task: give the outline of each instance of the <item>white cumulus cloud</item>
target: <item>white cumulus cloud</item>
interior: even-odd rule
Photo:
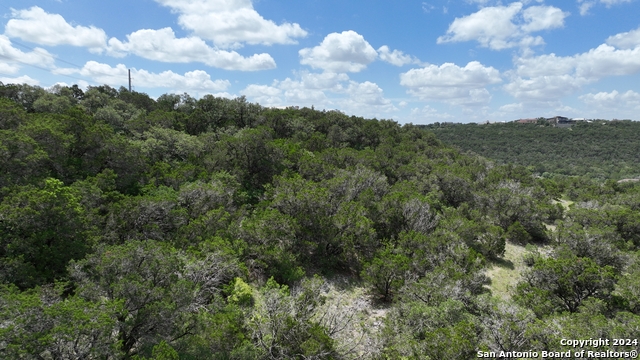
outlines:
[[[476,106],[488,103],[491,97],[488,91],[485,87],[492,84],[496,84],[502,81],[499,71],[492,67],[486,67],[475,60],[462,67],[449,62],[440,66],[434,65],[429,65],[422,68],[412,69],[400,75],[400,84],[408,88],[408,93],[424,100],[437,100],[467,106]]]
[[[540,101],[556,99],[569,95],[580,89],[583,85],[587,83],[585,79],[569,75],[554,75],[550,76],[539,76],[531,78],[525,78],[517,77],[513,79],[505,86],[505,90],[515,98],[527,101]]]
[[[179,15],[178,22],[184,28],[192,31],[201,38],[213,41],[217,46],[226,47],[239,47],[246,43],[251,44],[297,44],[296,38],[306,37],[307,33],[296,23],[284,23],[279,25],[262,17],[254,8],[251,0],[155,0],[160,4],[170,8]]]
[[[419,124],[438,122],[449,120],[455,117],[445,112],[441,112],[434,108],[428,105],[427,105],[422,108],[413,108],[410,113],[409,118],[413,121]]]
[[[301,49],[299,52],[302,64],[332,72],[358,72],[366,68],[368,64],[372,62],[377,58],[378,54],[374,48],[365,40],[363,36],[354,31],[349,30],[341,33],[332,33],[326,36],[320,45],[312,48]]]
[[[159,73],[153,73],[143,69],[132,69],[131,74],[135,86],[139,87],[160,88],[167,88],[174,92],[202,93],[207,92],[219,92],[227,89],[230,85],[229,80],[212,80],[209,74],[201,70],[190,71],[182,75],[170,71],[166,71]],[[85,77],[90,78],[95,82],[109,85],[117,88],[127,82],[128,76],[128,68],[123,64],[119,64],[114,67],[107,64],[99,63],[95,61],[88,61],[82,69],[68,68],[62,68],[54,70],[55,73],[68,75],[71,74],[79,74]]]
[[[332,103],[326,93],[342,93],[347,85],[345,84],[349,79],[348,75],[343,73],[334,73],[330,72],[314,73],[305,71],[298,73],[297,79],[287,78],[277,83],[278,87],[283,90],[287,104],[292,104],[305,106],[309,106],[313,105],[317,107],[326,108],[333,104]]]
[[[299,72],[295,79],[287,78],[281,81],[275,81],[270,85],[251,84],[240,92],[251,100],[267,106],[290,106],[294,105],[330,109],[336,109],[361,116],[379,117],[397,109],[389,99],[385,98],[383,90],[375,83],[369,81],[361,82],[350,80],[347,74],[327,72],[319,73]]]
[[[539,36],[532,36],[530,33],[564,26],[564,20],[569,14],[555,7],[542,5],[529,7],[523,10],[524,6],[523,2],[515,2],[505,6],[495,6],[485,7],[470,15],[455,19],[450,25],[446,34],[437,39],[438,44],[453,42],[476,41],[483,47],[487,47],[494,50],[500,50],[517,46],[526,47],[544,44],[544,40]]]
[[[108,53],[115,56],[123,56],[130,53],[148,59],[157,61],[179,63],[200,62],[210,66],[230,70],[254,71],[259,70],[272,69],[276,67],[274,59],[268,53],[256,54],[249,57],[244,57],[236,52],[217,49],[209,46],[199,37],[176,38],[172,29],[167,27],[159,30],[143,29],[127,35],[127,41],[123,42],[115,38],[109,40]]]
[[[250,98],[254,102],[261,104],[263,106],[279,106],[283,103],[282,98],[282,90],[276,87],[265,85],[251,84],[241,91],[242,94]]]
[[[595,94],[591,93],[586,94],[579,97],[584,103],[590,106],[599,108],[612,109],[630,108],[631,109],[640,109],[640,93],[631,90],[621,93],[614,89],[612,92],[600,92]]]
[[[375,83],[368,81],[360,83],[353,81],[351,81],[346,91],[349,97],[341,101],[341,109],[356,114],[367,116],[377,116],[397,110],[390,100],[385,98],[382,89]]]
[[[612,7],[612,6],[624,3],[628,3],[633,0],[577,0],[580,15],[587,15],[590,9],[594,7],[597,3],[604,4],[608,8]]]
[[[91,48],[94,51],[99,51],[105,47],[107,37],[105,32],[101,29],[91,26],[71,26],[60,14],[51,14],[46,12],[40,7],[34,6],[28,9],[12,11],[12,18],[7,23],[5,29],[5,34],[10,37],[19,38],[36,44],[52,46],[61,45],[68,45]]]
[[[1,82],[5,84],[26,84],[34,86],[40,85],[39,81],[30,77],[27,75],[22,75],[24,76],[14,77],[0,77],[0,82]]]
[[[13,47],[10,39],[4,35],[0,35],[0,67],[3,73],[13,74],[19,70],[21,64],[31,65],[48,68],[53,67],[55,59],[52,54],[41,48],[36,48],[32,51],[28,52],[24,52]]]
[[[574,93],[586,84],[595,82],[605,77],[632,75],[640,72],[640,46],[630,47],[635,35],[632,31],[612,36],[606,42],[620,45],[621,49],[608,44],[603,44],[586,52],[564,57],[551,54],[525,58],[519,58],[515,60],[516,66],[515,70],[507,74],[511,80],[505,86],[505,90],[513,96],[524,101],[538,101],[553,100]]]
[[[377,50],[379,56],[381,60],[389,63],[396,66],[402,66],[408,64],[419,64],[420,62],[418,59],[410,55],[404,54],[402,51],[396,50],[391,51],[387,45],[384,45]]]
[[[606,40],[607,44],[614,46],[620,49],[632,49],[636,47],[640,46],[640,28],[627,32],[617,34],[610,37]]]
[[[522,14],[525,22],[521,27],[522,30],[526,32],[533,32],[550,29],[559,28],[564,26],[564,18],[569,14],[564,12],[560,9],[552,6],[532,6],[525,9]]]

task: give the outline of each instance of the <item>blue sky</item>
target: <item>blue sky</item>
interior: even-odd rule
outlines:
[[[4,83],[27,83],[47,88],[57,83],[91,86],[106,84],[117,88],[128,85],[127,70],[131,69],[134,90],[156,97],[165,93],[187,93],[196,97],[208,94],[233,98],[242,95],[265,106],[313,106],[317,109],[338,109],[350,115],[392,119],[404,123],[507,121],[522,118],[559,115],[574,117],[640,120],[640,0],[495,1],[491,0],[364,1],[310,0],[22,0],[0,2],[3,29],[0,38],[0,80]]]

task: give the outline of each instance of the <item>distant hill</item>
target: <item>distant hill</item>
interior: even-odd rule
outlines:
[[[433,133],[443,142],[494,160],[500,163],[513,163],[529,167],[532,171],[541,175],[550,175],[554,174],[586,176],[596,179],[618,179],[640,177],[640,122],[625,120],[623,121],[606,121],[580,122],[569,128],[560,128],[538,124],[505,123],[499,124],[437,124],[421,126]]]

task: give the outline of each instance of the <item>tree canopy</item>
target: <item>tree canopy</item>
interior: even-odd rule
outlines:
[[[573,162],[538,163],[558,176],[543,175],[534,163],[507,164],[512,158],[465,153],[446,144],[449,128],[425,128],[307,108],[269,108],[247,102],[245,98],[192,97],[187,94],[165,94],[154,100],[146,94],[103,86],[87,88],[57,86],[47,90],[29,85],[0,84],[0,358],[23,359],[473,359],[479,351],[566,351],[559,343],[560,338],[633,337],[640,323],[638,288],[640,237],[640,184],[573,175]],[[493,293],[494,267],[516,271],[509,252],[524,247],[523,269],[506,297]],[[489,138],[509,138],[519,130],[510,125],[486,127],[475,126]],[[620,153],[630,170],[639,165],[627,155],[640,141],[629,136]],[[634,123],[598,125],[612,134],[630,133]],[[573,134],[593,131],[590,125],[559,135],[578,143]],[[581,159],[585,164],[596,158],[589,149]],[[552,129],[531,127],[553,137]],[[470,135],[465,144],[472,146],[477,141]]]

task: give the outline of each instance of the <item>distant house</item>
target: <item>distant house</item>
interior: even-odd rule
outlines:
[[[561,116],[556,116],[554,117],[545,119],[548,121],[552,124],[566,124],[571,123],[571,119]]]
[[[560,116],[556,116],[554,117],[545,119],[551,124],[552,124],[557,127],[570,127],[577,122],[573,120],[566,117]]]

